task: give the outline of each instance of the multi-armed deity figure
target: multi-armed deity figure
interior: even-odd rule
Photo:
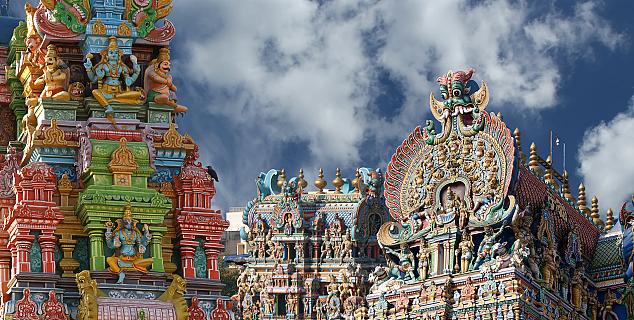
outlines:
[[[143,92],[129,89],[139,76],[141,70],[136,57],[133,55],[129,56],[133,66],[131,70],[122,60],[122,52],[118,46],[116,37],[110,37],[107,49],[101,52],[101,60],[97,65],[93,66],[91,59],[93,54],[88,54],[84,64],[90,81],[98,83],[98,88],[92,91],[94,97],[102,107],[106,108],[106,113],[114,113],[110,103],[115,102],[131,104],[141,104],[143,101],[141,97]],[[124,84],[120,81],[121,76],[124,80]]]
[[[44,86],[43,90],[39,98],[66,101],[70,100],[70,95],[67,90],[70,76],[70,71],[67,65],[59,58],[56,46],[50,43],[47,48],[47,52],[45,58],[45,64],[44,73],[35,81],[35,85],[40,87]]]
[[[159,104],[167,105],[173,107],[175,113],[187,112],[188,108],[177,104],[176,93],[177,89],[173,82],[170,72],[171,68],[170,57],[170,52],[168,48],[161,48],[159,51],[158,57],[150,62],[144,76],[144,87],[148,101],[152,101]]]
[[[113,224],[109,220],[106,224],[106,229],[105,236],[108,247],[115,250],[116,253],[106,259],[110,271],[119,275],[118,283],[122,283],[125,277],[124,270],[135,270],[143,272],[147,272],[147,267],[153,263],[153,258],[144,258],[143,256],[151,238],[147,224],[143,224],[143,234],[137,227],[138,221],[132,218],[132,213],[130,205],[126,205],[124,211],[123,218],[116,221],[117,227],[112,231]]]

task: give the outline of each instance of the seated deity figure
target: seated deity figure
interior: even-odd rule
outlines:
[[[45,66],[43,75],[35,80],[35,86],[44,87],[39,98],[46,99],[50,99],[64,101],[70,101],[70,95],[67,90],[70,76],[70,71],[67,65],[59,58],[56,46],[50,43],[47,48],[47,52],[45,58]]]
[[[171,69],[170,58],[170,52],[168,48],[161,48],[157,58],[151,61],[146,70],[144,76],[144,87],[148,102],[149,100],[159,104],[167,105],[173,107],[175,113],[181,113],[186,112],[189,108],[177,104],[176,94],[177,89],[173,82],[172,77],[170,73]]]
[[[143,233],[137,229],[137,225],[138,221],[132,218],[132,213],[130,205],[126,205],[124,211],[123,218],[116,221],[117,227],[112,231],[113,224],[110,221],[106,223],[106,231],[105,233],[106,243],[109,248],[115,250],[114,254],[106,259],[110,271],[119,275],[117,283],[122,283],[125,277],[124,270],[135,270],[143,272],[147,272],[147,267],[153,263],[153,258],[144,258],[143,256],[149,243],[151,236],[147,224],[143,224]]]
[[[130,104],[139,104],[143,103],[142,92],[130,89],[140,74],[140,67],[135,56],[131,54],[130,59],[133,65],[132,70],[122,61],[122,52],[118,46],[116,37],[110,37],[107,49],[101,52],[101,60],[97,65],[93,66],[91,59],[93,54],[87,54],[84,66],[87,71],[88,78],[93,82],[97,82],[99,86],[92,91],[94,97],[102,107],[106,108],[106,113],[110,114],[114,112],[110,103],[114,102]],[[124,83],[121,82],[121,76],[124,80]]]

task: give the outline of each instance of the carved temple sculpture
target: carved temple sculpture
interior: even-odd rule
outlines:
[[[169,45],[175,34],[174,25],[166,19],[172,8],[172,1],[41,0],[37,5],[25,5],[25,21],[1,16],[13,22],[11,38],[0,39],[0,208],[3,217],[0,226],[0,315],[1,319],[121,319],[124,314],[135,319],[228,319],[232,316],[228,296],[223,296],[218,267],[218,257],[223,249],[219,239],[229,224],[212,205],[216,191],[214,181],[199,161],[198,144],[173,122],[175,113],[185,111],[176,104],[169,62]],[[141,75],[149,68],[157,72],[146,92]],[[158,84],[167,83],[167,91]]]
[[[242,234],[248,245],[249,256],[238,279],[238,294],[233,297],[238,315],[243,319],[354,319],[364,319],[367,312],[366,296],[369,286],[369,275],[382,260],[379,247],[375,236],[381,224],[389,218],[381,192],[383,176],[380,170],[359,168],[352,181],[341,177],[341,171],[337,169],[332,190],[324,189],[327,185],[322,169],[315,183],[316,191],[308,191],[302,169],[296,177],[287,179],[285,170],[280,171],[273,169],[259,175],[257,182],[257,197],[248,203],[244,212],[243,221],[249,230],[244,229]]]
[[[248,203],[243,215],[244,228],[242,235],[248,246],[248,257],[237,280],[236,313],[244,319],[554,319],[634,319],[634,211],[625,203],[620,214],[621,230],[615,230],[613,212],[608,208],[605,223],[600,218],[597,197],[587,207],[585,187],[581,184],[576,200],[570,191],[567,172],[561,174],[552,169],[550,158],[542,159],[533,143],[527,156],[522,149],[519,130],[510,133],[500,114],[487,113],[488,85],[471,80],[476,71],[449,72],[438,78],[442,102],[430,95],[431,113],[435,119],[414,130],[395,151],[384,176],[379,170],[359,169],[353,182],[343,178],[337,168],[332,190],[324,190],[327,184],[322,170],[315,182],[316,192],[307,192],[303,172],[287,181],[286,171],[271,170],[257,177],[257,197]]]
[[[435,120],[428,120],[424,128],[416,127],[391,158],[386,174],[384,195],[392,220],[385,222],[378,231],[377,238],[386,258],[387,267],[377,267],[373,274],[373,282],[367,297],[369,319],[623,319],[634,319],[632,308],[634,281],[630,280],[632,267],[632,224],[623,224],[623,230],[613,230],[612,210],[608,210],[606,223],[599,218],[598,200],[593,197],[592,208],[586,207],[585,189],[582,184],[577,201],[569,192],[567,173],[560,174],[551,167],[549,159],[540,158],[533,143],[528,160],[522,149],[519,129],[512,134],[499,115],[486,112],[489,95],[488,85],[471,80],[475,72],[471,70],[450,72],[438,78],[443,102],[430,95],[430,108]],[[621,222],[633,221],[631,212],[623,206]],[[436,120],[442,126],[436,129]]]

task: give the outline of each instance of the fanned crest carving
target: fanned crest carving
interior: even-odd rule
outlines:
[[[383,244],[391,245],[423,236],[434,228],[453,222],[457,225],[486,226],[500,222],[513,212],[515,205],[514,196],[507,196],[512,174],[514,157],[514,141],[510,131],[498,117],[485,111],[489,95],[485,82],[474,94],[469,95],[470,85],[475,85],[473,81],[469,82],[473,69],[466,72],[449,72],[446,76],[438,78],[445,101],[441,102],[430,96],[430,108],[435,119],[442,123],[442,131],[436,134],[434,121],[428,120],[425,128],[417,127],[399,147],[389,163],[384,185],[386,202],[392,216],[396,221],[383,225],[378,236]]]

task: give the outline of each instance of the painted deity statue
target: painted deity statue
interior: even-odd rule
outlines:
[[[386,252],[390,253],[394,255],[399,258],[398,269],[400,272],[400,278],[406,281],[411,280],[415,280],[416,278],[413,271],[414,268],[413,261],[414,260],[412,252],[408,249],[407,243],[402,243],[400,247],[400,251],[398,252],[386,246]]]
[[[67,65],[59,58],[56,46],[50,43],[47,48],[47,52],[45,58],[45,64],[44,73],[35,82],[35,86],[44,87],[39,98],[66,101],[70,100],[70,95],[67,90],[70,76],[70,71]]]
[[[489,226],[485,226],[485,232],[484,237],[479,246],[477,256],[475,260],[471,266],[471,270],[475,270],[483,263],[491,260],[492,256],[492,250],[493,246],[504,231],[505,227],[504,225],[499,231],[495,232],[493,228]]]
[[[462,239],[460,243],[459,242],[459,247],[456,251],[460,254],[460,260],[459,269],[461,273],[468,272],[469,266],[471,261],[473,257],[473,252],[474,244],[472,238],[470,234],[467,230],[464,230],[462,234]]]
[[[139,76],[141,70],[136,57],[131,54],[130,59],[133,65],[131,70],[122,60],[122,52],[118,46],[116,37],[110,37],[107,49],[101,52],[101,60],[97,65],[93,66],[91,59],[93,54],[87,54],[84,65],[87,71],[88,78],[93,82],[97,82],[100,86],[92,91],[94,97],[102,107],[106,108],[106,113],[110,114],[114,112],[110,103],[115,102],[131,104],[141,104],[143,101],[141,97],[142,92],[129,89]],[[124,80],[124,83],[121,82],[121,76]]]
[[[148,226],[144,223],[143,228],[143,233],[137,229],[137,225],[138,221],[132,218],[132,213],[130,205],[126,205],[122,219],[116,219],[117,226],[113,232],[112,229],[113,225],[110,221],[106,223],[106,229],[105,236],[108,247],[115,250],[116,253],[106,259],[110,271],[119,275],[118,283],[122,283],[125,277],[124,270],[135,270],[143,272],[147,272],[147,267],[153,263],[153,258],[142,258],[150,241],[151,237]]]
[[[173,82],[171,74],[170,52],[168,48],[161,48],[157,58],[151,61],[146,70],[144,76],[144,88],[148,101],[152,101],[158,104],[167,105],[173,107],[175,113],[181,113],[186,112],[189,108],[177,104],[176,94],[177,89]]]

